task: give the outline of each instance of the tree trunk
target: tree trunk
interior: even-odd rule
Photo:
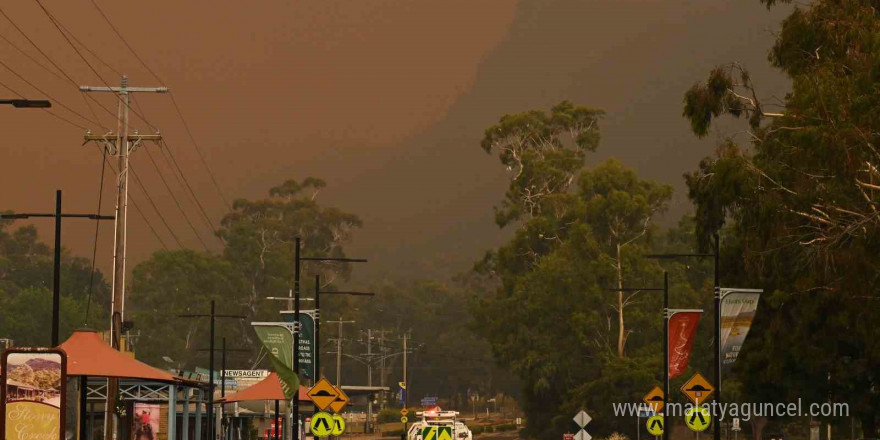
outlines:
[[[863,435],[862,433],[862,438],[877,438],[877,427],[874,414],[873,413],[869,413],[863,415],[859,417],[861,424]]]
[[[618,291],[618,318],[619,324],[618,347],[618,354],[619,358],[623,358],[625,355],[625,334],[624,311],[623,298],[624,294],[623,290],[623,280],[620,244],[617,243],[616,252]]]
[[[762,440],[762,433],[764,428],[768,422],[767,417],[762,416],[758,417],[752,417],[750,421],[752,428],[753,440]]]

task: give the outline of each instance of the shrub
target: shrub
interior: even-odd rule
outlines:
[[[377,416],[378,420],[378,423],[392,423],[399,422],[401,417],[399,410],[387,408],[380,411]]]

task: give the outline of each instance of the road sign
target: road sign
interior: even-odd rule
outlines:
[[[402,424],[403,423],[408,423],[408,418],[406,416],[402,416],[400,420]]]
[[[519,417],[517,417],[515,421],[516,426],[517,425],[521,425],[522,423],[522,419]]]
[[[406,408],[402,408],[400,412],[401,416],[407,416],[408,414],[408,410]]]
[[[658,413],[662,410],[664,403],[664,394],[663,389],[656,385],[648,394],[644,396],[643,401],[651,407],[654,411]]]
[[[309,390],[308,395],[311,400],[316,404],[321,411],[325,410],[335,401],[338,396],[336,388],[325,378],[322,378],[316,385]]]
[[[335,423],[332,416],[328,413],[324,412],[318,412],[312,416],[310,425],[311,431],[316,437],[326,437],[332,434]]]
[[[331,430],[332,435],[336,436],[340,436],[345,432],[346,424],[344,418],[338,414],[334,414],[332,417],[333,423],[332,432]]]
[[[711,422],[711,415],[709,409],[703,405],[698,407],[691,407],[685,410],[685,423],[690,429],[696,432],[701,432],[706,430]]]
[[[406,390],[406,383],[401,381],[400,383],[399,381],[399,387],[404,390]]]
[[[715,389],[700,373],[697,373],[681,387],[681,391],[696,405],[707,400],[713,393]]]
[[[420,400],[421,406],[425,407],[436,406],[438,398],[434,396],[430,396],[432,397],[425,397]]]
[[[732,421],[732,431],[739,431],[741,430],[740,423],[740,419],[738,418],[733,418]]]
[[[591,418],[585,411],[581,410],[573,419],[577,426],[583,429],[591,420]]]
[[[566,433],[567,434],[563,434],[563,440],[574,440],[574,434]]]
[[[337,395],[335,399],[329,406],[331,410],[335,413],[339,414],[346,408],[350,401],[350,399],[347,395],[342,389],[338,387],[333,387]]]
[[[657,415],[651,417],[647,419],[646,426],[648,431],[651,435],[658,436],[662,435],[664,430],[663,423],[663,416]]]
[[[582,429],[575,434],[574,439],[575,440],[591,440],[591,435],[584,430]]]

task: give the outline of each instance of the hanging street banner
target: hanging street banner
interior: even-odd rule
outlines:
[[[293,369],[293,325],[282,322],[254,322],[252,325],[261,341],[271,356],[270,357],[273,367],[281,380],[281,384],[286,398],[290,399],[294,397],[294,392],[299,389],[299,379]]]
[[[300,310],[300,324],[301,332],[299,338],[299,368],[300,374],[308,378],[315,378],[314,367],[314,360],[316,356],[316,347],[314,342],[315,328],[315,310]],[[285,322],[294,323],[294,313],[289,311],[282,311]]]
[[[759,301],[762,290],[748,289],[722,288],[721,293],[722,297],[721,304],[721,364],[722,372],[729,372],[736,360],[753,321]]]
[[[680,311],[670,311],[672,315],[669,320],[669,339],[668,343],[669,357],[669,379],[672,379],[682,374],[686,369],[690,359],[694,337],[702,310],[684,310]]]
[[[39,348],[22,348],[4,350],[0,368],[3,379],[0,418],[0,432],[5,432],[5,440],[65,440],[65,426],[66,378],[66,354],[61,349]]]

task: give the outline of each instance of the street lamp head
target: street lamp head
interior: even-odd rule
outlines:
[[[18,99],[14,99],[10,101],[12,105],[17,108],[51,108],[51,102],[47,100],[38,100]]]

